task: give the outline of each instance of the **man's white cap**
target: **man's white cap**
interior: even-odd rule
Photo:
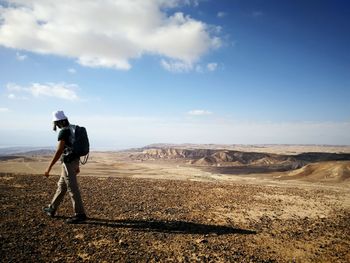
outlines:
[[[55,111],[57,112],[53,112],[53,122],[56,121],[65,120],[63,119],[68,119],[65,115],[63,111]]]

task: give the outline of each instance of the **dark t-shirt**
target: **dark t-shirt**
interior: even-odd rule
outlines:
[[[68,127],[66,128],[61,129],[58,135],[58,141],[59,141],[63,140],[65,143],[64,150],[63,154],[61,158],[62,161],[68,163],[66,162],[70,162],[75,159],[76,159],[71,152],[71,147],[72,145],[70,140],[71,132],[69,128]]]
[[[65,148],[71,146],[71,142],[70,142],[69,138],[71,134],[71,132],[69,128],[65,128],[61,129],[58,135],[58,141],[64,140],[65,142]]]

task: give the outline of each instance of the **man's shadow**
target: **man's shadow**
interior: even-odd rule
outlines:
[[[92,218],[88,218],[87,220],[80,223],[82,224],[111,227],[112,228],[125,228],[134,229],[139,231],[152,232],[168,233],[183,234],[215,234],[219,235],[232,234],[241,234],[246,235],[253,234],[257,234],[256,231],[237,228],[226,226],[214,225],[210,225],[191,222],[181,221],[171,221],[147,220],[137,220],[125,219],[115,220]],[[64,216],[59,218],[65,218]]]

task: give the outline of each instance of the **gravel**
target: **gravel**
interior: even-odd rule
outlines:
[[[350,262],[350,213],[348,205],[341,203],[343,192],[338,189],[308,189],[259,185],[248,185],[219,182],[202,182],[146,179],[114,178],[78,177],[88,219],[85,223],[74,225],[65,224],[64,220],[73,214],[68,194],[54,219],[49,218],[42,211],[42,207],[49,203],[56,189],[57,176],[46,178],[36,175],[8,174],[0,174],[0,245],[0,262]],[[308,200],[315,202],[315,198],[319,207],[327,207],[327,213],[323,214],[312,213],[308,214]],[[303,204],[295,208],[299,213],[286,214],[291,196],[296,200],[303,200]],[[279,198],[268,198],[273,194],[277,194]]]

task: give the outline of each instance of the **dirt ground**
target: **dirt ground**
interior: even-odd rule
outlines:
[[[51,219],[42,213],[41,208],[49,203],[56,189],[57,175],[46,178],[38,174],[29,174],[42,168],[31,165],[23,161],[23,167],[32,167],[27,169],[28,174],[3,172],[12,165],[5,163],[0,164],[2,168],[0,176],[0,247],[0,262],[258,262],[350,262],[350,192],[348,186],[290,182],[259,181],[255,179],[237,180],[221,180],[217,177],[207,174],[201,177],[198,171],[190,177],[176,178],[181,180],[170,180],[171,167],[165,167],[163,171],[169,171],[165,180],[153,179],[158,166],[132,166],[130,171],[125,163],[115,165],[111,163],[109,168],[119,170],[118,176],[113,176],[113,172],[100,176],[79,176],[81,191],[89,219],[84,224],[74,225],[65,224],[64,220],[72,215],[71,203],[68,195],[58,213],[58,217]],[[147,178],[133,178],[144,172],[148,172]],[[89,170],[86,166],[81,172],[86,174]],[[130,172],[122,177],[123,169]]]

